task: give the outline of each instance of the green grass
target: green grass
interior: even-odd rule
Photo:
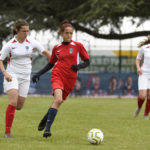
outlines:
[[[56,118],[54,123],[52,127],[52,137],[46,139],[42,137],[44,131],[40,132],[36,130],[39,122],[43,116],[47,111],[52,101],[52,97],[28,97],[24,107],[22,111],[16,111],[15,117],[12,129],[12,139],[7,139],[3,138],[4,134],[5,111],[8,104],[7,96],[1,96],[0,99],[0,149],[3,150],[47,150],[45,149],[52,150],[105,150],[147,150],[150,148],[150,120],[144,120],[143,117],[144,106],[138,118],[134,119],[133,117],[133,113],[136,108],[137,104],[135,99],[114,99],[92,98],[68,98],[62,105],[59,110]],[[104,135],[104,140],[102,144],[98,145],[92,145],[88,143],[87,139],[87,135],[88,131],[93,128],[99,128],[103,131]]]

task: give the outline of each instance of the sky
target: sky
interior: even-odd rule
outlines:
[[[97,38],[94,37],[86,33],[84,33],[79,31],[73,33],[73,40],[81,42],[83,44],[87,51],[91,51],[92,52],[96,54],[94,55],[99,55],[100,53],[103,55],[105,53],[106,56],[110,54],[106,54],[112,51],[120,50],[120,44],[121,46],[121,50],[127,51],[131,51],[130,50],[134,51],[138,51],[139,49],[137,46],[139,43],[145,39],[146,39],[146,36],[139,37],[130,39],[122,40],[121,39],[121,44],[119,40],[108,40]],[[34,32],[36,31],[31,31],[29,36],[31,36],[41,43],[44,47],[50,51],[52,51],[53,46],[61,42],[62,40],[60,37],[58,40],[57,36],[57,32],[53,32],[49,30],[45,30],[47,31]],[[150,21],[146,21],[145,23],[141,25],[137,28],[136,26],[131,24],[131,18],[127,17],[129,18],[124,18],[122,27],[121,29],[122,33],[128,33],[136,31],[150,30],[149,28],[150,26]],[[102,28],[103,33],[107,33],[108,31],[108,27],[106,26]],[[5,41],[4,40],[3,45],[7,42]],[[138,21],[138,19],[135,19],[135,21]],[[108,52],[106,51],[110,51]]]
[[[120,48],[120,41],[118,40],[107,40],[96,38],[87,34],[88,33],[79,32],[79,30],[76,34],[74,31],[73,40],[75,40],[81,42],[85,47],[86,49],[90,49],[95,51],[110,50],[119,50]],[[37,40],[41,42],[44,46],[50,50],[52,50],[53,46],[58,43],[61,42],[61,39],[58,40],[56,37],[57,37],[57,33],[55,32],[48,31],[42,32],[42,31],[37,34],[35,31],[31,31],[31,36],[35,37]],[[121,29],[122,31],[122,33],[127,33],[137,31],[149,30],[150,25],[150,21],[147,21],[143,24],[137,28],[136,26],[131,24],[130,19],[132,18],[125,18],[123,22],[123,25]],[[125,40],[121,40],[121,49],[124,50],[138,50],[137,46],[139,42],[140,42],[145,39],[146,39],[146,35],[142,37],[134,38]],[[109,27],[104,27],[102,30],[107,32],[108,28]],[[138,18],[137,20],[134,21],[138,21]]]

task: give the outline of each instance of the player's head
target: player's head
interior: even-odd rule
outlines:
[[[132,82],[133,80],[131,76],[128,76],[126,79],[126,81],[128,84],[132,84]]]
[[[139,43],[138,46],[139,48],[143,46],[143,45],[150,44],[150,34],[149,36],[148,34],[147,39],[144,40]]]
[[[64,20],[61,25],[59,29],[58,35],[62,36],[64,42],[70,42],[72,40],[73,30],[73,26],[67,21],[69,20]]]
[[[23,40],[25,40],[29,32],[29,25],[25,20],[19,19],[16,23],[14,29],[13,30],[13,34],[18,36],[16,37],[19,38]]]

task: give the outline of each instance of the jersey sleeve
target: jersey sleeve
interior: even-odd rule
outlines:
[[[42,53],[45,49],[44,48],[39,42],[33,39],[32,40],[33,48],[37,50],[37,51]]]
[[[139,51],[139,52],[136,58],[137,59],[141,60],[144,54],[143,46]]]
[[[89,59],[89,56],[86,50],[82,44],[80,42],[79,45],[79,55],[83,61],[84,60]]]
[[[8,44],[6,44],[2,49],[0,52],[0,60],[5,60],[6,56],[7,58],[10,52],[10,48]]]
[[[52,53],[49,63],[51,64],[55,64],[58,59],[55,53],[55,46],[52,51]]]

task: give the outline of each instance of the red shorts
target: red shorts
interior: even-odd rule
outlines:
[[[74,87],[75,86],[76,78],[69,78],[69,79],[65,77],[61,76],[63,75],[52,73],[51,80],[53,91],[56,89],[62,89],[63,91],[63,100],[65,100],[69,94],[70,94]]]

